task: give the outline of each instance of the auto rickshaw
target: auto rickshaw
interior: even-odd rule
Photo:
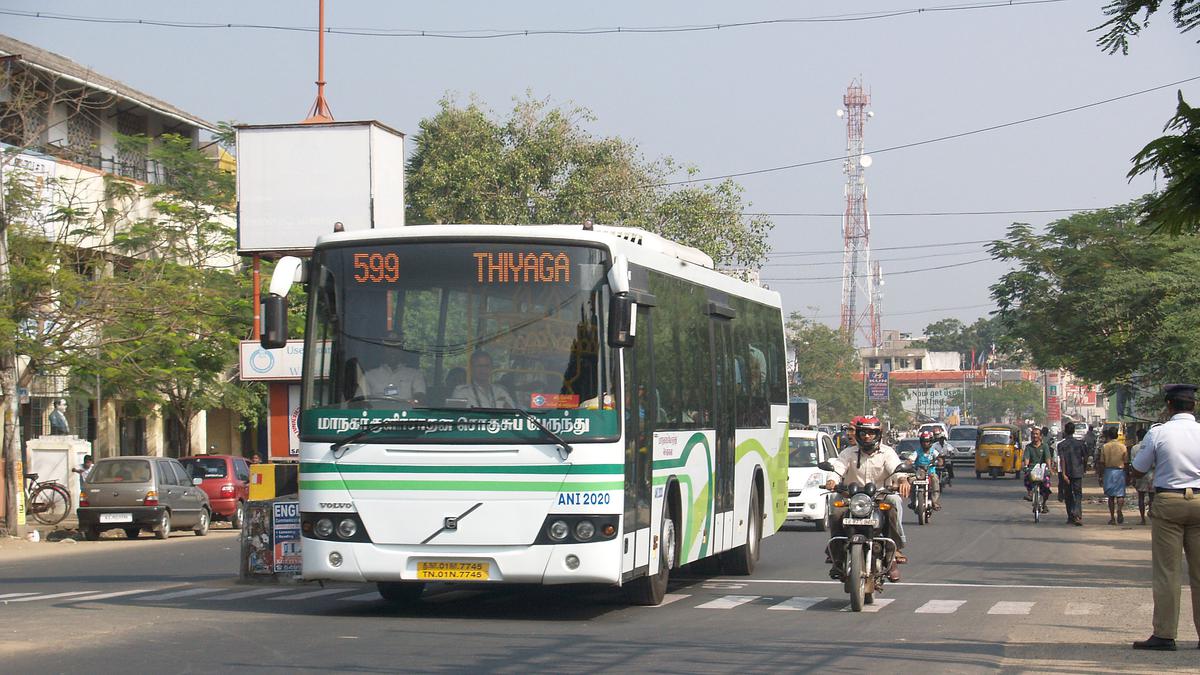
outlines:
[[[1015,478],[1020,479],[1023,453],[1019,429],[1015,425],[1003,424],[985,424],[979,426],[975,454],[975,472],[977,479],[987,474],[994,478],[1004,477],[1008,473],[1013,473]]]

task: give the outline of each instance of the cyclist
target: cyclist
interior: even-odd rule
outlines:
[[[1041,430],[1035,427],[1031,432],[1031,441],[1026,445],[1023,456],[1024,482],[1027,492],[1024,498],[1027,501],[1032,501],[1033,495],[1033,484],[1030,473],[1034,466],[1041,464],[1045,466],[1046,473],[1039,483],[1042,499],[1042,513],[1048,513],[1047,501],[1050,494],[1049,476],[1053,471],[1052,453],[1047,445],[1043,444]]]
[[[919,470],[923,468],[927,471],[929,479],[929,491],[934,510],[940,510],[940,482],[938,474],[939,452],[934,446],[935,433],[927,429],[918,433],[919,447],[913,456],[912,462],[915,468]],[[909,503],[910,508],[916,509],[913,496]]]

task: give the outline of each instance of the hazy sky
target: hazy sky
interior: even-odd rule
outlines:
[[[836,157],[845,151],[845,125],[834,114],[851,79],[861,76],[871,93],[874,114],[866,129],[867,151],[945,136],[1072,108],[1200,75],[1200,35],[1180,35],[1163,10],[1124,56],[1103,54],[1089,29],[1103,22],[1100,0],[1067,0],[1037,4],[914,13],[868,20],[786,23],[667,34],[535,35],[495,39],[327,36],[327,96],[337,119],[377,119],[411,134],[447,92],[476,97],[501,115],[525,92],[590,108],[598,118],[590,131],[634,140],[648,157],[671,156],[707,177]],[[954,244],[1000,237],[1013,220],[1042,225],[1064,214],[887,216],[900,213],[1096,208],[1123,202],[1155,188],[1151,178],[1126,181],[1130,157],[1159,133],[1173,111],[1178,87],[1194,106],[1200,101],[1200,80],[1032,123],[875,155],[867,173],[875,257],[884,264],[884,327],[917,332],[933,321],[952,316],[969,323],[992,309],[987,289],[1005,268],[987,259],[981,244]],[[284,122],[303,119],[314,96],[316,36],[313,32],[218,28],[193,29],[65,21],[0,15],[0,32],[55,51],[211,121]],[[456,31],[688,26],[944,8],[921,0],[881,2],[716,2],[685,0],[646,2],[400,2],[327,0],[327,27]],[[841,290],[841,217],[777,217],[770,239],[775,254],[762,276],[784,296],[785,307],[837,325]],[[317,0],[181,3],[111,0],[107,2],[0,0],[0,8],[93,17],[315,27]],[[834,162],[740,178],[753,212],[838,214],[844,209],[842,165]],[[913,272],[930,266],[957,265],[948,269]]]

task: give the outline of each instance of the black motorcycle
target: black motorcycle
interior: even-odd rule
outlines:
[[[832,578],[843,580],[845,590],[850,596],[851,611],[860,612],[865,604],[873,604],[875,592],[881,593],[898,546],[890,536],[884,536],[885,516],[884,512],[892,507],[884,498],[895,491],[878,487],[873,482],[862,485],[853,483],[837,488],[833,506],[847,509],[841,521],[845,536],[832,536],[825,551],[833,560],[832,543],[841,542],[843,550],[840,564],[831,571]],[[913,469],[911,463],[903,462],[893,473],[911,473]],[[817,466],[825,471],[837,472],[829,462],[822,462]]]
[[[926,468],[922,467],[916,469],[916,473],[912,480],[912,490],[910,506],[916,513],[919,525],[924,525],[929,523],[934,512],[931,491],[931,477]]]

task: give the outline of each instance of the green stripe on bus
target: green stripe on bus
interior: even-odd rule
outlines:
[[[402,465],[368,464],[301,463],[300,471],[307,474],[324,473],[425,473],[516,474],[564,475],[622,475],[624,470],[623,464],[573,465]]]
[[[520,481],[449,481],[415,480],[335,480],[299,480],[299,487],[303,490],[359,490],[382,491],[478,491],[523,492],[597,491],[623,489],[623,481],[593,482],[542,482]]]

